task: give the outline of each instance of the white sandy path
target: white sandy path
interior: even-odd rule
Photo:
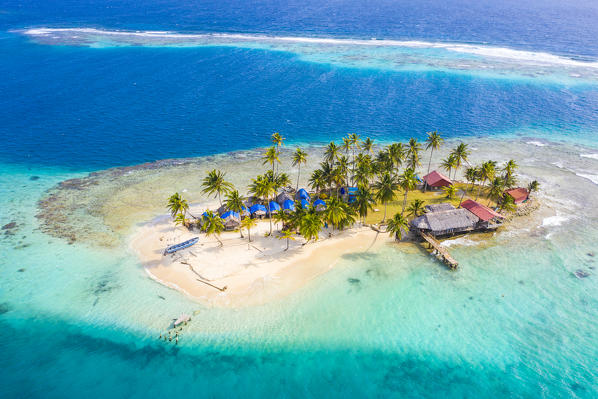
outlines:
[[[263,237],[269,229],[269,221],[260,221],[252,231],[252,242],[249,246],[247,239],[241,239],[239,232],[226,232],[220,237],[224,244],[222,248],[215,238],[180,227],[174,227],[171,218],[164,216],[139,227],[131,239],[130,245],[140,258],[145,269],[150,276],[161,283],[178,290],[207,305],[221,307],[239,307],[259,305],[285,296],[299,289],[316,277],[331,269],[339,258],[344,254],[364,251],[388,241],[388,236],[382,233],[378,238],[377,233],[366,227],[357,227],[341,232],[335,231],[330,239],[327,230],[323,230],[320,241],[303,245],[304,239],[297,235],[296,240],[290,242],[289,250],[285,251],[287,241],[278,239],[278,229],[274,230],[274,237]],[[173,255],[163,256],[164,247],[196,236],[201,238],[193,247]],[[222,292],[197,280],[201,279],[219,287],[228,287]]]

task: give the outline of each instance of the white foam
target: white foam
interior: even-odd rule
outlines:
[[[468,239],[464,237],[442,241],[442,245],[447,247],[456,246],[472,246],[477,245],[480,243],[475,241]]]
[[[580,177],[582,177],[589,180],[598,185],[598,175],[593,174],[579,173],[576,172],[576,175]]]
[[[598,160],[598,154],[593,153],[591,154],[580,154],[581,157],[594,159]]]
[[[571,218],[563,216],[557,215],[555,216],[548,217],[543,219],[542,223],[542,227],[559,226],[570,219]]]
[[[224,33],[202,34],[192,34],[163,31],[130,31],[106,30],[91,28],[33,28],[22,31],[22,33],[31,37],[54,35],[60,33],[66,38],[76,35],[86,34],[93,37],[99,35],[126,38],[131,36],[138,37],[177,40],[181,42],[192,40],[200,40],[235,42],[295,43],[348,46],[393,47],[431,49],[442,49],[453,52],[482,56],[482,57],[518,61],[516,62],[537,65],[553,65],[598,69],[598,61],[582,61],[548,53],[519,50],[509,48],[459,43],[391,40],[371,39],[347,39],[315,37],[281,36]]]
[[[543,147],[547,145],[548,144],[538,141],[529,141],[525,143],[527,144],[534,145],[534,146]]]

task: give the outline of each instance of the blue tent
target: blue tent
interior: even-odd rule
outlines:
[[[309,208],[309,202],[305,199],[301,199],[301,206],[305,209]]]
[[[294,211],[295,209],[295,205],[294,201],[288,199],[284,201],[283,205],[283,209],[286,211]]]
[[[269,208],[271,213],[280,211],[281,209],[280,205],[276,202],[274,201],[270,201],[269,206]]]
[[[341,187],[340,192],[341,195],[345,195],[347,192],[349,196],[356,195],[357,195],[358,191],[358,188],[356,187],[350,187],[344,188],[346,187]]]
[[[318,199],[314,201],[313,206],[317,209],[321,207],[322,209],[326,209],[326,203],[322,199]]]
[[[222,219],[225,219],[229,217],[232,217],[240,219],[240,217],[239,213],[232,211],[228,211],[224,213],[221,216]]]
[[[308,193],[305,189],[302,188],[297,191],[296,197],[300,199],[304,199],[309,200],[310,198],[309,194]]]
[[[265,206],[260,204],[254,204],[249,208],[249,212],[253,215],[253,214],[258,213],[265,214],[267,211]]]
[[[209,216],[209,212],[207,211],[203,213],[202,216],[202,217],[207,218]]]

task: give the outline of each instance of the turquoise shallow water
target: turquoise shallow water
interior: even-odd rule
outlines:
[[[457,240],[450,251],[461,263],[459,272],[449,272],[420,250],[387,246],[376,253],[345,255],[334,270],[287,298],[262,306],[239,310],[207,309],[148,279],[127,249],[100,249],[51,237],[37,231],[36,200],[47,189],[65,178],[82,175],[57,170],[4,166],[2,178],[3,224],[14,219],[20,226],[14,235],[2,238],[2,271],[0,347],[6,367],[1,377],[6,397],[67,397],[87,392],[114,397],[140,397],[170,395],[221,397],[243,396],[337,397],[362,396],[437,397],[440,391],[447,397],[594,397],[597,391],[596,376],[598,302],[594,250],[598,186],[578,174],[598,175],[598,164],[590,148],[548,142],[538,138],[529,145],[526,140],[479,142],[471,144],[482,153],[493,147],[498,160],[508,153],[521,160],[522,174],[532,173],[544,184],[543,208],[529,227],[523,223],[495,236],[487,247],[468,240]],[[156,339],[173,315],[200,310],[176,347]],[[573,274],[581,268],[591,276],[579,279]],[[588,206],[581,217],[579,211],[584,203]]]

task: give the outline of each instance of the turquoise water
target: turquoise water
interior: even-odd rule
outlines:
[[[2,285],[1,346],[6,366],[2,377],[7,397],[68,397],[82,392],[119,397],[175,395],[221,397],[236,396],[241,392],[250,397],[277,396],[382,396],[437,397],[439,392],[448,397],[557,397],[594,397],[596,392],[597,324],[598,299],[593,256],[598,187],[580,174],[598,175],[598,161],[588,156],[597,151],[580,146],[544,142],[544,146],[506,139],[502,141],[472,141],[482,155],[492,147],[497,160],[512,154],[521,164],[523,173],[534,173],[545,187],[542,210],[527,223],[522,222],[492,238],[488,247],[468,240],[455,242],[450,252],[460,261],[460,271],[450,272],[420,250],[389,245],[376,252],[344,256],[333,270],[289,297],[258,307],[237,310],[207,309],[148,279],[126,247],[104,249],[50,237],[37,231],[36,200],[47,189],[65,178],[82,176],[55,169],[38,169],[5,166],[2,179],[3,223],[15,219],[20,225],[14,236],[2,238]],[[175,314],[199,310],[177,347],[156,339]],[[581,268],[591,275],[580,279],[573,274]],[[578,213],[584,202],[587,206],[583,219]],[[556,154],[560,154],[564,167],[555,161]]]

